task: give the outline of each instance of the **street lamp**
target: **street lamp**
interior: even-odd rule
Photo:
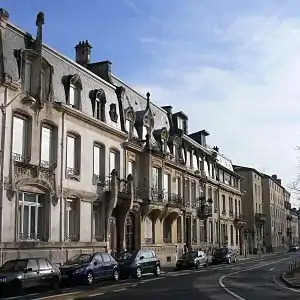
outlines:
[[[6,110],[19,96],[23,95],[25,96],[22,100],[23,104],[30,107],[34,106],[36,102],[35,98],[34,98],[27,93],[23,91],[22,91],[14,97],[10,101],[6,103],[6,99],[5,97],[4,103],[0,104],[0,109],[2,113],[2,118],[1,143],[0,147],[1,155],[1,167],[0,174],[1,182],[0,215],[0,264],[2,265],[3,261],[2,232],[3,226],[2,217],[2,213],[4,193],[4,160],[4,153],[6,133]],[[4,96],[7,97],[7,91]]]

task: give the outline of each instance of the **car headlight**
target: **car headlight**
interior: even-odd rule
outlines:
[[[82,273],[85,271],[85,268],[80,268],[78,269],[73,273],[77,274]]]

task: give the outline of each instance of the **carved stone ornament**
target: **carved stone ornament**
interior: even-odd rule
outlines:
[[[55,172],[52,170],[45,169],[38,166],[17,164],[13,164],[12,168],[11,185],[8,191],[8,196],[10,193],[11,197],[9,199],[11,200],[17,190],[20,190],[24,185],[31,186],[38,186],[48,192],[52,203],[55,207],[57,205],[58,201],[56,183]]]
[[[116,123],[118,122],[118,117],[116,104],[112,103],[111,105],[110,103],[110,109],[109,114],[112,121]]]

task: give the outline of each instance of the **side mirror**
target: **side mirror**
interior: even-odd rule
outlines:
[[[98,265],[98,262],[96,260],[94,263],[94,266]]]
[[[33,270],[32,268],[26,268],[25,271],[25,273],[30,272],[34,271]]]
[[[141,261],[143,258],[144,260],[144,256],[140,256]]]

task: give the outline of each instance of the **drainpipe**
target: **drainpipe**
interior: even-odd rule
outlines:
[[[63,214],[64,209],[63,206],[63,195],[64,187],[63,189],[64,181],[64,140],[65,116],[65,112],[62,112],[62,116],[61,133],[61,137],[60,150],[61,148],[60,157],[60,188],[61,192],[60,203],[60,233],[61,253],[61,265],[63,262],[63,258],[62,254],[63,254],[64,233]]]
[[[5,197],[4,192],[5,194],[5,189],[4,168],[4,162],[5,156],[4,158],[5,152],[5,144],[6,134],[5,136],[6,130],[6,112],[3,108],[2,113],[2,120],[1,141],[1,168],[0,173],[1,183],[0,214],[0,263],[2,266],[3,262],[3,247],[2,242],[3,222],[2,214],[3,208],[3,200]],[[4,99],[3,104],[6,105],[8,97],[8,89],[6,86],[4,93]]]

